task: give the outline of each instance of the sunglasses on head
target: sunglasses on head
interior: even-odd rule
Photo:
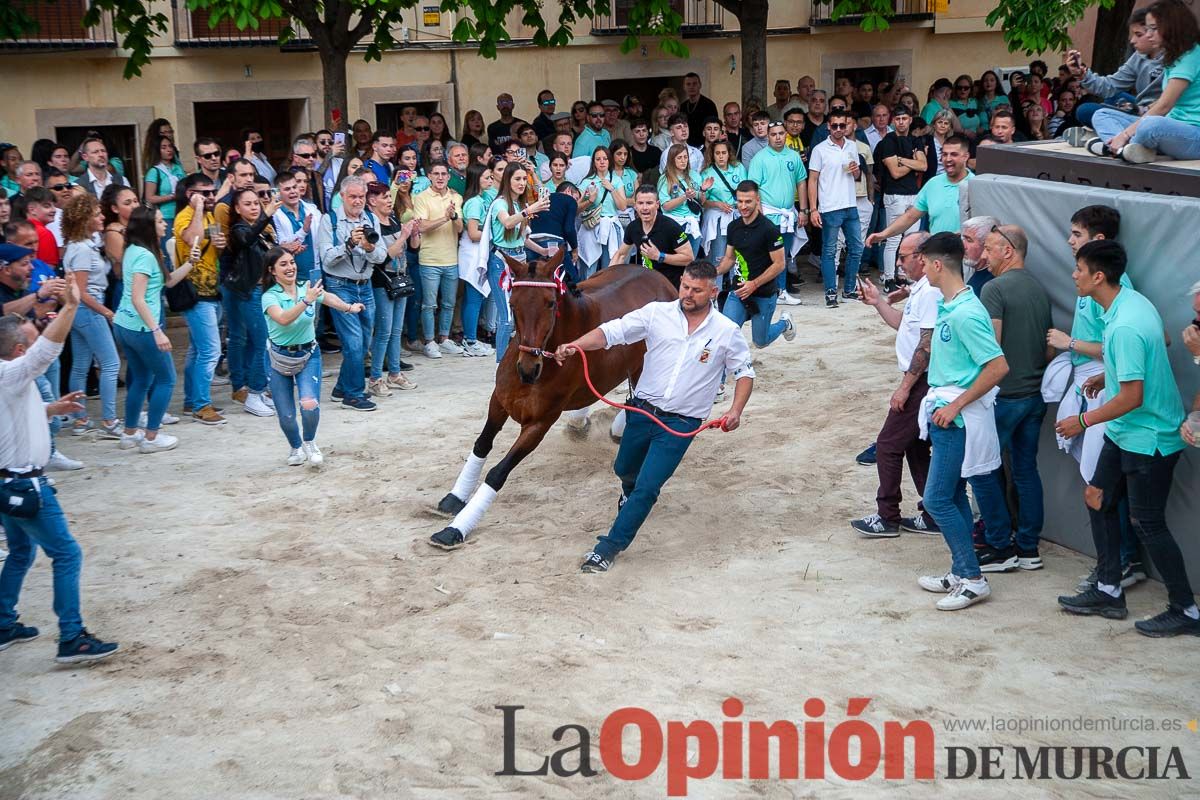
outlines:
[[[998,225],[993,225],[990,232],[999,234],[1014,250],[1014,251],[1018,249],[1012,241],[1001,229]]]

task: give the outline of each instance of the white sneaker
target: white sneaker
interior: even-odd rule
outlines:
[[[138,430],[132,435],[128,435],[121,433],[118,447],[122,450],[127,450],[136,448],[140,442],[144,440],[144,431]]]
[[[213,386],[227,386],[231,384],[229,377],[227,376],[214,375],[210,385]]]
[[[990,596],[990,587],[986,579],[982,577],[976,580],[962,580],[945,597],[938,600],[935,605],[940,610],[960,610],[983,600]]]
[[[778,296],[778,304],[790,306],[802,305],[802,300],[799,298],[789,294],[784,290],[780,290]]]
[[[475,341],[468,344],[462,349],[464,357],[482,357],[494,354],[494,350],[485,343],[479,341]]]
[[[161,422],[161,425],[172,425],[180,422],[180,418],[171,414],[168,412],[164,412]],[[139,418],[139,427],[144,428],[148,425],[148,413],[143,411]]]
[[[266,401],[263,395],[259,393],[249,393],[243,407],[246,412],[261,417],[269,417],[275,415],[275,411]]]
[[[55,451],[51,456],[47,464],[47,469],[58,471],[71,471],[83,469],[84,465],[82,462],[72,459],[60,451]]]
[[[402,390],[409,390],[417,388],[417,384],[402,373],[395,377],[387,376],[385,382],[388,387]]]
[[[0,563],[7,559],[8,553],[4,548],[0,547]]]
[[[295,466],[302,465],[306,460],[306,454],[301,448],[295,448],[290,450],[290,452],[286,462],[288,466]]]
[[[927,591],[937,593],[947,593],[951,591],[963,581],[951,572],[941,575],[936,575],[922,576],[918,579],[918,583],[921,588]]]
[[[449,338],[447,338],[438,343],[438,347],[442,353],[454,355],[462,355],[465,349]]]
[[[166,434],[160,432],[154,440],[143,439],[138,444],[138,449],[139,453],[146,454],[171,450],[177,446],[178,440],[176,437]]]
[[[315,442],[304,442],[303,447],[304,453],[306,454],[310,465],[316,467],[320,466],[323,462],[323,454]]]
[[[438,359],[442,358],[442,352],[436,342],[426,342],[422,349],[423,356],[433,359]]]
[[[785,327],[782,333],[783,340],[790,342],[796,338],[796,330],[792,318],[788,313],[784,312],[780,316],[781,321],[785,322]]]

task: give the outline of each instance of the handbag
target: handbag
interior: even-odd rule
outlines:
[[[698,216],[703,212],[703,205],[697,200],[689,199],[685,201],[686,208],[694,215]],[[679,185],[682,192],[686,193],[686,190],[682,182]]]
[[[376,267],[377,272],[381,277],[384,290],[389,300],[394,301],[401,298],[412,296],[415,292],[415,285],[407,271],[399,271],[391,273]]]
[[[267,351],[270,364],[275,371],[284,376],[289,377],[297,375],[304,369],[312,355],[315,348],[311,348],[302,356],[291,356],[278,352],[274,346],[268,346]]]
[[[36,517],[42,506],[40,491],[40,482],[43,478],[14,478],[0,481],[0,514],[8,515],[20,519],[32,519]]]
[[[166,288],[165,292],[168,308],[173,312],[180,313],[193,309],[199,302],[199,294],[190,278],[186,277],[173,286]]]
[[[589,229],[593,229],[600,224],[603,202],[607,197],[608,191],[606,188],[598,200],[589,207],[580,217],[580,222],[582,226]]]

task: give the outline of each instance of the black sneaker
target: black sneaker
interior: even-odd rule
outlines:
[[[115,642],[103,642],[85,629],[76,637],[68,641],[60,641],[55,662],[62,664],[73,664],[90,662],[106,658],[118,651],[119,645]]]
[[[872,442],[868,447],[855,458],[856,463],[863,465],[872,465],[876,464],[876,443]]]
[[[922,513],[912,517],[901,517],[899,523],[900,529],[905,532],[918,533],[932,535],[941,535],[941,531],[940,526],[927,515]]]
[[[377,404],[365,397],[358,398],[346,398],[342,400],[343,406],[359,411],[372,411],[377,408]]]
[[[319,348],[322,353],[331,355],[341,353],[342,349],[338,343],[326,338],[319,339]]]
[[[865,537],[872,538],[895,538],[900,536],[900,526],[896,523],[882,519],[878,514],[872,514],[863,518],[850,521],[851,527]]]
[[[895,291],[899,288],[898,284],[892,279],[885,279],[883,286],[884,291],[885,295]]]
[[[837,294],[836,290],[829,290],[825,292],[825,300],[827,308],[836,308],[838,305]]]
[[[1120,584],[1124,589],[1132,586],[1147,579],[1147,575],[1141,561],[1132,561],[1122,567]]]
[[[11,627],[0,629],[0,650],[6,649],[14,644],[31,641],[35,639],[39,636],[39,630],[35,627],[25,626],[15,622]]]
[[[335,387],[331,393],[331,398],[335,400],[341,400],[345,398],[344,391],[340,389]]]
[[[434,547],[445,550],[452,550],[460,548],[468,542],[460,531],[452,527],[447,527],[430,537],[429,544]]]
[[[1096,588],[1093,588],[1073,596],[1059,596],[1057,600],[1060,605],[1067,612],[1079,615],[1097,615],[1112,619],[1124,619],[1128,613],[1124,594],[1118,597],[1114,597]]]
[[[415,365],[411,363],[407,362],[402,359],[399,359],[399,367],[401,372],[407,371],[411,371],[415,369]]]
[[[617,507],[618,513],[619,513],[629,498],[625,494],[621,494],[618,499]]]
[[[1138,632],[1146,636],[1154,638],[1165,638],[1180,635],[1187,635],[1200,636],[1200,620],[1194,619],[1173,607],[1168,607],[1165,611],[1147,620],[1142,620],[1135,622],[1135,627]]]
[[[849,301],[857,301],[859,298],[859,294],[857,290],[851,290],[847,291],[842,291],[842,298]]]
[[[1035,548],[1031,550],[1024,550],[1018,547],[1016,550],[1018,561],[1017,565],[1019,569],[1027,571],[1033,571],[1042,569],[1044,565],[1041,557],[1039,551]]]
[[[1009,572],[1018,568],[1019,561],[1018,556],[1014,548],[1010,547],[999,550],[988,545],[976,552],[981,571],[986,573],[991,572]]]
[[[615,556],[604,556],[593,550],[586,554],[580,568],[581,572],[590,573],[603,573],[609,571],[612,565],[615,560]]]

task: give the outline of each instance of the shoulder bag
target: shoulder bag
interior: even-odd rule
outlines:
[[[589,229],[593,229],[599,225],[601,219],[603,203],[607,197],[608,193],[606,188],[596,201],[585,211],[580,216],[580,222],[582,226]]]

